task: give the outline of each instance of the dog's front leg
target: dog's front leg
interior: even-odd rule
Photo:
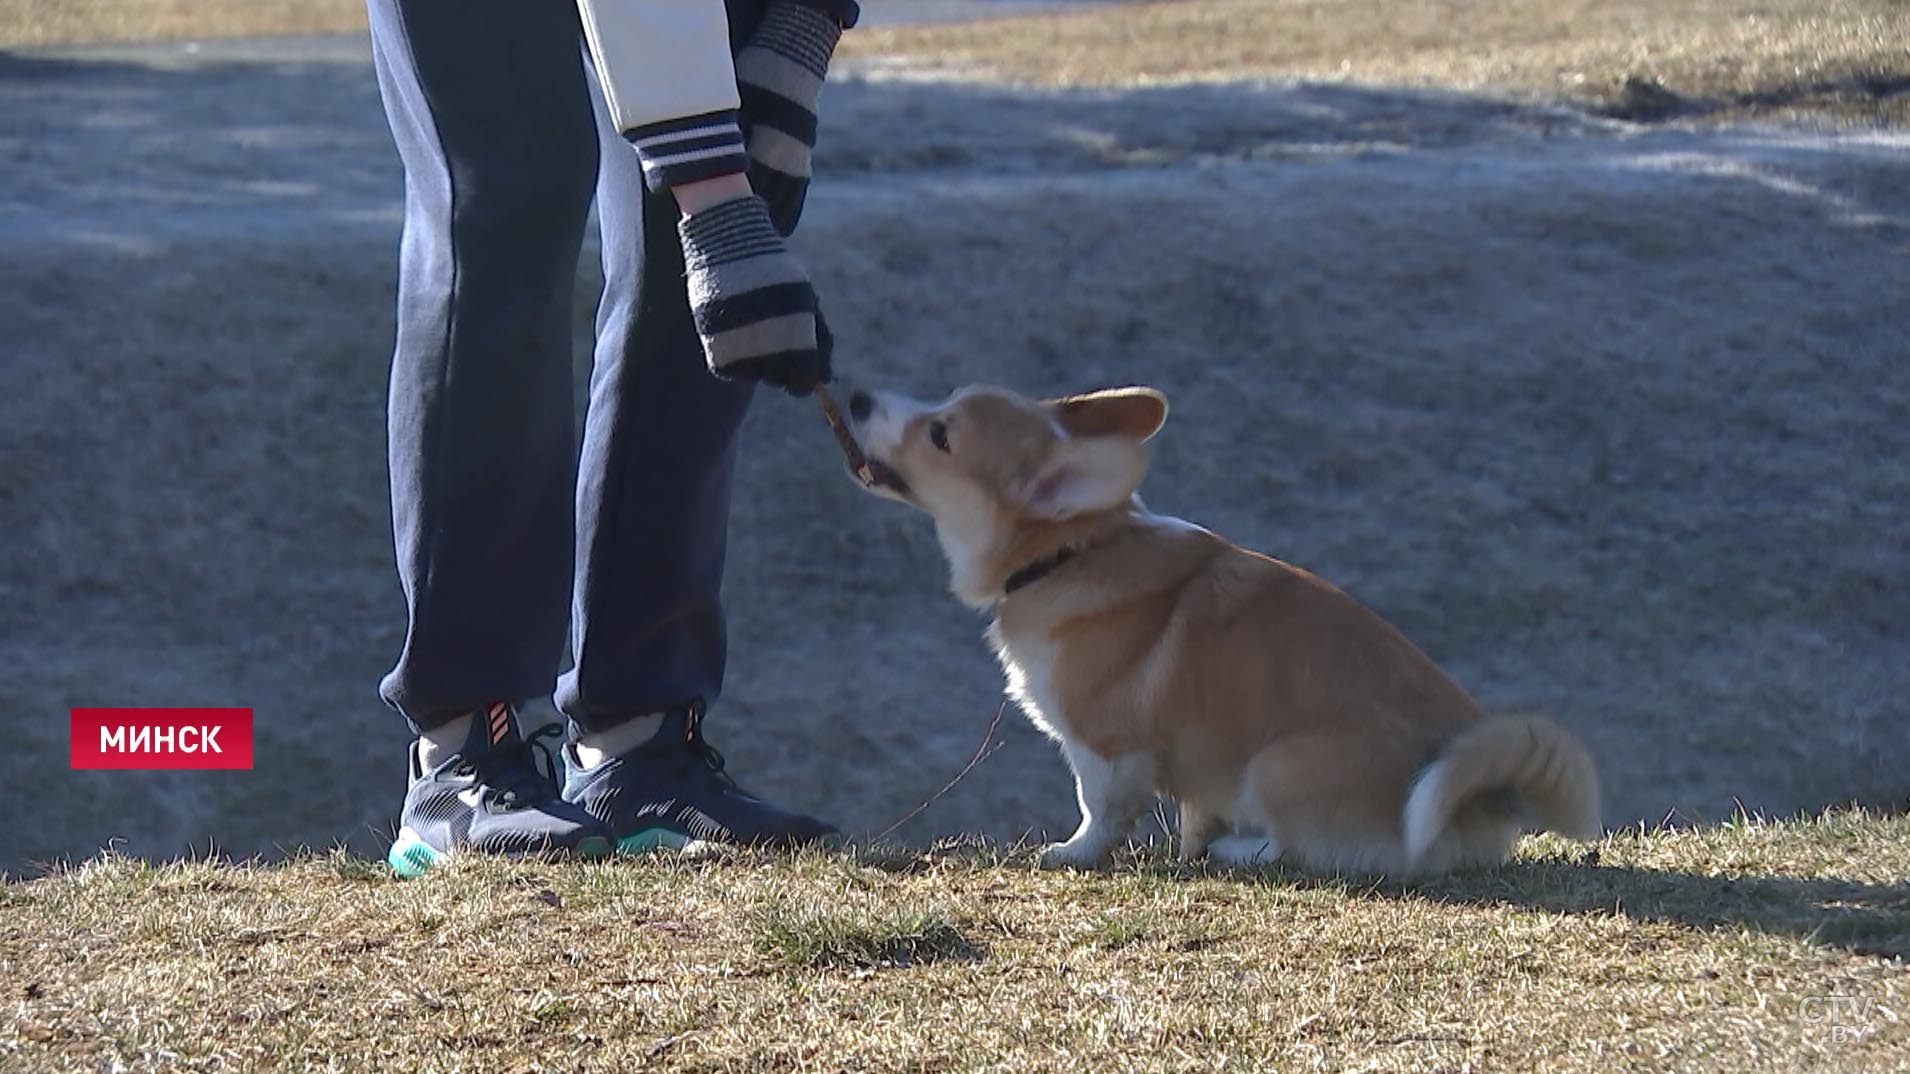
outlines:
[[[1184,863],[1194,862],[1206,853],[1209,842],[1226,827],[1223,819],[1186,799],[1181,799],[1178,804],[1179,810],[1178,834],[1179,838],[1178,860]]]
[[[1095,869],[1105,865],[1113,848],[1125,839],[1134,821],[1154,795],[1156,769],[1151,754],[1133,753],[1107,758],[1086,747],[1067,741],[1063,746],[1076,778],[1078,799],[1082,817],[1079,828],[1066,842],[1047,845],[1040,856],[1042,867]]]

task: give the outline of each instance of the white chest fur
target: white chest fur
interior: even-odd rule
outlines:
[[[1017,703],[1035,726],[1050,737],[1065,742],[1069,736],[1069,730],[1052,689],[1056,646],[1043,636],[1009,638],[997,619],[988,629],[988,639],[1005,674],[1007,695]]]

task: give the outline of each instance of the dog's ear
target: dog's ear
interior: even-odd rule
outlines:
[[[1056,443],[1046,460],[1022,486],[1020,499],[1032,513],[1058,521],[1074,516],[1118,507],[1135,494],[1145,475],[1148,459],[1140,440],[1121,435],[1071,437]]]
[[[1121,436],[1144,442],[1162,427],[1168,412],[1168,402],[1161,392],[1149,387],[1126,387],[1055,399],[1048,402],[1060,424],[1070,437]]]

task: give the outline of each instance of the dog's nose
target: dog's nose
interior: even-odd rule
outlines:
[[[852,419],[858,421],[866,421],[873,412],[874,400],[872,396],[864,391],[856,390],[852,394],[849,401],[849,409]]]

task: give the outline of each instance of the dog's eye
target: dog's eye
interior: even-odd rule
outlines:
[[[950,450],[947,435],[947,425],[941,421],[933,421],[928,428],[928,434],[931,442],[939,451],[946,452]]]

